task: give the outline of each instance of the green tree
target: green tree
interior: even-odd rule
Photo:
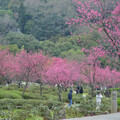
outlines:
[[[63,54],[68,52],[69,50],[73,49],[74,51],[79,50],[79,52],[81,48],[79,47],[77,43],[77,39],[76,39],[72,36],[65,37],[55,36],[56,37],[52,37],[51,39],[43,41],[40,41],[40,50],[41,48],[44,52],[45,50],[45,53],[48,53],[52,56],[61,57],[66,58],[64,57],[68,55],[63,55]]]
[[[61,52],[60,57],[63,58],[67,58],[69,60],[76,60],[80,61],[82,58],[83,56],[84,58],[84,53],[79,49],[77,50],[71,49],[68,51]]]
[[[25,28],[25,33],[30,34],[31,34],[37,39],[40,41],[43,41],[49,39],[54,36],[58,35],[59,34],[63,36],[71,35],[70,34],[70,30],[68,29],[68,25],[65,24],[65,20],[60,16],[53,14],[48,14],[47,16],[43,13],[42,12],[38,12],[33,18],[33,19],[27,22]]]
[[[50,54],[51,56],[55,47],[55,43],[53,43],[53,42],[49,40],[44,40],[46,41],[40,41],[40,43],[39,48],[45,52],[45,54]]]
[[[7,14],[3,15],[5,16],[0,17],[0,35],[6,35],[8,32],[17,28],[17,24],[15,20],[14,21],[13,17]]]
[[[22,46],[20,50],[17,45],[2,45],[1,47],[0,45],[0,49],[4,50],[7,49],[9,49],[7,50],[15,55],[18,51],[19,53],[23,48]]]
[[[0,0],[0,10],[7,10],[8,9],[8,5],[10,0]]]
[[[30,20],[32,17],[30,14],[26,13],[26,9],[23,4],[24,3],[21,3],[18,13],[19,17],[18,21],[20,29],[22,33],[25,33],[25,26],[28,20]]]
[[[33,50],[38,50],[39,48],[39,41],[35,39],[32,35],[26,35],[22,33],[11,32],[10,33],[9,32],[5,38],[4,37],[4,42],[5,40],[7,44],[11,45],[15,44],[18,45],[19,50],[24,44],[24,49],[28,51],[32,50],[35,51]]]

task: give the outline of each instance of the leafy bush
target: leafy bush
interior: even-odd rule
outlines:
[[[5,110],[0,110],[0,114],[1,118],[7,119],[18,120],[25,120],[29,118],[33,118],[35,116],[40,116],[44,118],[44,120],[58,120],[66,117],[64,116],[65,114],[63,110],[63,107],[53,107],[52,109],[52,113],[51,110],[48,108],[49,107],[42,104],[39,105],[34,107],[30,104],[26,104],[23,109],[18,110],[16,109],[15,108],[15,112],[13,106],[10,107],[7,111]]]
[[[18,89],[18,85],[13,84],[9,84],[11,85],[5,86],[2,88],[5,90],[13,90]]]
[[[120,89],[120,88],[112,88],[109,90],[114,91],[119,91]]]
[[[83,96],[80,94],[76,94],[78,95],[73,95],[73,102],[78,103],[80,103],[85,100]]]
[[[66,114],[67,118],[82,117],[85,116],[81,113],[80,112],[78,107],[69,107],[71,108],[67,107],[66,110]]]
[[[91,100],[83,99],[85,100],[81,100],[79,104],[74,104],[74,106],[70,107],[66,107],[66,115],[72,118],[73,117],[81,117],[86,115],[93,114],[94,113],[95,115],[96,109],[96,103],[95,99],[89,99]]]
[[[58,120],[67,118],[66,117],[66,112],[64,107],[62,106],[58,107],[53,107],[52,112],[53,110],[53,120]]]
[[[7,111],[2,111],[4,110],[0,111],[0,115],[2,119],[3,118],[5,120],[26,120],[30,115],[30,110],[21,110],[14,112],[13,108],[12,108]]]
[[[118,106],[120,106],[120,97],[118,98],[117,99]]]
[[[53,101],[48,100],[50,101],[46,100],[39,100],[31,99],[27,100],[23,99],[1,99],[0,102],[0,109],[7,109],[9,104],[12,104],[14,108],[19,107],[25,108],[22,106],[26,106],[28,104],[33,105],[31,106],[35,107],[41,104],[42,104],[46,106],[48,106],[48,108],[52,108],[54,106],[55,107],[59,106],[57,107],[64,105],[60,102],[55,101],[51,100]]]
[[[53,100],[58,101],[58,95],[48,94],[44,94],[43,97],[46,97],[47,100]]]
[[[66,113],[68,117],[69,115],[69,118],[75,117],[90,116],[94,115],[101,114],[105,113],[106,111],[109,112],[110,108],[110,99],[103,98],[99,111],[95,108],[97,107],[96,104],[96,100],[94,99],[86,99],[81,101],[80,104],[75,104],[74,106],[70,107],[66,107]]]
[[[110,112],[111,106],[111,100],[108,98],[103,97],[102,100],[101,107],[100,105],[100,110],[104,112],[106,111]]]
[[[90,99],[92,100],[87,100],[81,101],[80,105],[79,106],[80,112],[82,113],[95,112],[96,110],[96,103],[95,99]]]
[[[40,93],[40,85],[36,83],[32,83],[29,87],[30,92],[35,93]],[[42,90],[44,90],[44,86],[42,86]]]
[[[24,95],[24,99],[35,99],[46,100],[48,98],[41,96],[39,95],[41,94],[31,93],[25,93]]]
[[[21,99],[22,98],[21,95],[17,94],[17,92],[15,91],[5,91],[1,90],[0,95],[0,99],[6,98],[17,99]]]
[[[118,106],[117,111],[120,112],[120,106]]]
[[[3,87],[3,85],[0,85],[0,89],[4,88]]]

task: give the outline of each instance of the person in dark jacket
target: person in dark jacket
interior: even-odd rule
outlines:
[[[79,93],[82,94],[83,94],[83,87],[81,85]]]
[[[72,88],[68,94],[69,103],[68,106],[71,106],[72,102]]]
[[[76,90],[76,94],[80,93],[79,92],[79,88],[80,89],[79,85],[77,85]]]

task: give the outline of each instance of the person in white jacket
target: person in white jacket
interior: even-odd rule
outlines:
[[[96,96],[96,102],[97,106],[96,109],[99,109],[101,104],[102,98],[103,97],[99,91],[98,94]]]

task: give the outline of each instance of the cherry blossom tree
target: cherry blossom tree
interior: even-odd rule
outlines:
[[[66,60],[59,58],[52,58],[52,62],[50,66],[48,67],[46,72],[44,74],[44,78],[45,82],[54,86],[56,85],[58,86],[59,94],[59,99],[61,102],[61,86],[66,86],[64,87],[70,86],[76,81],[79,79],[79,72],[76,68],[75,62],[70,62],[65,59]]]
[[[42,52],[43,51],[40,52],[35,54],[36,62],[37,63],[36,66],[33,71],[34,71],[34,76],[39,84],[40,84],[40,97],[42,94],[42,87],[44,80],[43,82],[42,76],[43,78],[43,73],[46,69],[46,68],[48,65],[49,57],[43,55]]]
[[[100,57],[106,57],[105,51],[103,51],[99,48],[96,47],[92,49],[87,51],[86,49],[87,54],[87,58],[86,56],[81,63],[81,68],[80,66],[81,73],[80,71],[80,76],[83,82],[87,83],[89,86],[91,90],[91,96],[94,97],[94,91],[97,85],[98,87],[98,85],[103,87],[105,86],[108,86],[115,85],[115,84],[120,82],[120,72],[119,72],[114,69],[112,71],[108,65],[106,68],[102,68],[100,63],[102,63],[99,60]]]
[[[35,81],[34,72],[33,71],[37,64],[36,59],[36,55],[32,53],[28,53],[23,50],[24,51],[19,52],[21,53],[16,54],[15,61],[15,70],[14,75],[16,75],[22,77],[22,79],[26,82],[23,93],[23,98],[24,96],[24,94],[26,90],[28,83],[28,82],[33,81]]]
[[[117,55],[120,61],[120,1],[116,0],[85,0],[87,1],[74,0],[73,2],[77,3],[76,4],[76,9],[78,18],[69,20],[68,24],[70,25],[73,24],[82,25],[86,25],[90,27],[92,31],[94,29],[95,29],[99,32],[104,36],[105,36],[104,42],[109,44],[111,51],[112,49],[112,55],[114,50],[115,51],[115,55]]]
[[[14,59],[13,55],[6,50],[2,51],[4,50],[0,50],[0,78],[5,80],[5,81],[8,85],[10,82],[11,76],[12,78],[12,70],[14,65],[13,62],[13,57]]]
[[[111,70],[111,69],[108,65],[106,68],[102,68],[98,67],[97,70],[96,76],[97,82],[97,84],[103,87],[106,86],[109,88],[109,86],[115,87],[117,84],[120,84],[120,72],[118,71],[116,71],[116,69]]]

